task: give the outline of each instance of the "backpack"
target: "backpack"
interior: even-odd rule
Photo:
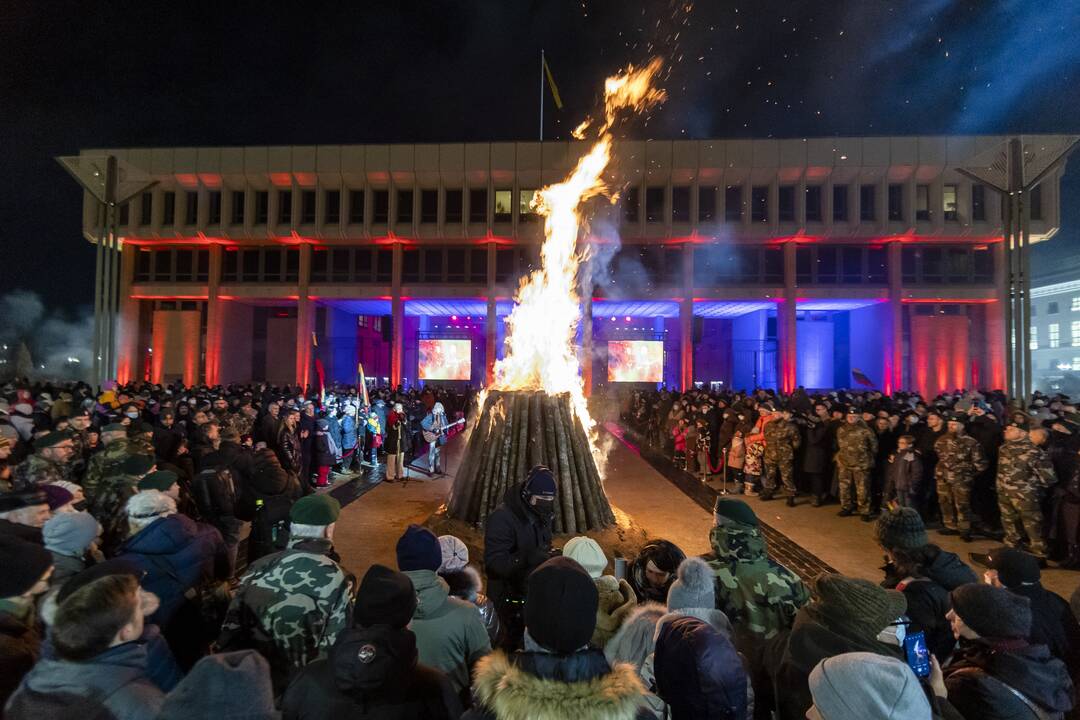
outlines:
[[[248,564],[252,563],[259,558],[286,549],[289,538],[289,514],[294,501],[288,495],[280,495],[257,500],[248,541]]]

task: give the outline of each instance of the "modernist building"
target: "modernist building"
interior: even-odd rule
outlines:
[[[605,344],[614,338],[664,340],[664,381],[673,386],[718,383],[728,387],[849,387],[856,369],[884,391],[910,387],[932,394],[944,388],[1003,385],[1004,322],[1001,202],[995,193],[956,172],[976,153],[1003,142],[1003,137],[968,136],[621,142],[616,149],[609,179],[622,197],[593,222],[599,257],[612,256],[595,294],[586,300],[582,341],[587,385],[607,382]],[[123,210],[119,377],[214,383],[237,381],[310,382],[316,351],[334,380],[352,382],[360,360],[369,375],[408,385],[417,382],[418,344],[424,338],[470,339],[474,385],[490,378],[516,282],[535,263],[543,222],[528,207],[534,189],[563,178],[587,145],[576,142],[474,144],[130,149],[103,150],[150,174],[158,183]],[[1058,228],[1060,167],[1031,196],[1033,241],[1049,238]],[[82,223],[88,240],[98,231],[97,205],[86,195]]]
[[[1062,391],[1071,376],[1074,388],[1080,378],[1080,258],[1074,258],[1069,262],[1061,263],[1033,278],[1032,301],[1032,313],[1029,342],[1032,356],[1032,369],[1035,388],[1047,392]]]

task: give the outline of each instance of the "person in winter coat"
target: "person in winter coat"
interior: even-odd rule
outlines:
[[[922,492],[923,472],[921,454],[914,446],[915,438],[910,435],[901,435],[897,440],[897,447],[895,451],[888,454],[884,470],[885,485],[883,498],[884,504],[894,502],[901,507],[918,508]]]
[[[941,660],[950,655],[955,645],[952,629],[946,616],[950,608],[949,592],[962,585],[977,581],[977,575],[954,554],[929,543],[925,526],[918,512],[911,508],[899,508],[893,511],[886,511],[879,518],[875,527],[876,540],[886,553],[885,578],[881,586],[902,592],[907,600],[907,614],[911,622],[906,632],[925,632],[929,651]]]
[[[985,720],[1030,720],[1034,718],[1059,718],[1073,707],[1073,686],[1064,663],[1052,655],[1046,645],[1032,645],[1026,639],[1031,633],[1031,609],[1029,599],[1004,589],[984,584],[967,584],[951,592],[952,610],[948,613],[959,646],[951,661],[942,669],[950,703],[966,718]]]
[[[359,429],[357,419],[357,408],[355,404],[349,403],[344,406],[344,413],[339,422],[341,433],[342,466],[351,469],[357,468],[362,459],[359,455]]]
[[[522,611],[527,579],[530,573],[551,555],[552,531],[557,485],[552,471],[544,466],[535,466],[524,481],[507,489],[502,502],[488,517],[485,524],[484,547],[484,565],[488,580],[488,592],[497,609],[503,631],[502,647],[513,650],[521,646],[524,629]]]
[[[301,439],[299,427],[300,421],[300,411],[295,408],[291,408],[282,411],[281,420],[279,424],[275,450],[276,450],[281,466],[299,480],[303,488],[308,488],[308,479],[302,476],[302,454]]]
[[[312,465],[316,473],[315,487],[329,487],[329,475],[332,468],[338,461],[340,454],[330,433],[329,422],[326,418],[319,418],[315,424],[315,436],[313,447]]]
[[[391,412],[388,412],[386,424],[383,428],[385,441],[383,446],[387,456],[386,482],[393,482],[400,478],[404,478],[405,471],[404,469],[405,457],[410,448],[410,438],[408,432],[408,418],[401,403],[395,403]]]
[[[254,650],[209,655],[199,660],[188,674],[165,698],[158,720],[211,720],[237,718],[248,720],[280,720],[280,715],[275,706],[268,662]]]
[[[614,636],[607,644],[604,649],[605,656],[610,664],[625,663],[632,665],[637,672],[645,689],[645,704],[655,716],[662,719],[667,706],[653,691],[655,682],[653,668],[656,631],[659,621],[668,614],[665,607],[657,603],[647,602],[632,610]]]
[[[442,563],[442,551],[438,538],[428,529],[412,523],[399,540],[396,546],[398,569],[410,578],[418,599],[410,627],[415,636],[420,663],[446,673],[455,691],[467,701],[472,669],[479,658],[491,652],[491,645],[485,629],[474,606],[463,600],[449,596],[447,585],[436,573]]]
[[[147,490],[138,493],[129,500],[126,506],[131,535],[121,547],[118,555],[137,564],[145,574],[142,587],[160,598],[160,608],[148,620],[169,631],[169,624],[184,603],[186,594],[210,581],[227,579],[229,571],[227,549],[218,530],[212,526],[196,522],[176,512],[176,503],[171,497],[157,490]]]
[[[101,525],[89,513],[83,512],[57,514],[44,524],[43,533],[45,548],[52,554],[54,569],[50,582],[50,588],[58,588],[71,577],[86,569],[86,554],[100,540],[102,531]]]
[[[932,720],[933,710],[930,701],[918,679],[903,660],[866,652],[852,652],[824,659],[811,672],[808,683],[814,704],[805,716],[810,720]]]
[[[659,622],[654,657],[656,693],[668,706],[672,720],[694,720],[698,718],[715,718],[719,720],[747,720],[747,678],[742,662],[731,641],[708,623],[690,616],[678,616]]]
[[[713,552],[708,562],[716,578],[717,607],[733,622],[740,632],[755,642],[773,637],[782,631],[790,628],[797,612],[809,600],[809,593],[800,578],[791,571],[769,558],[765,541],[761,534],[758,518],[748,504],[740,500],[719,496],[714,507],[715,525],[709,536]]]
[[[645,705],[643,685],[633,667],[627,664],[610,665],[602,651],[588,647],[594,628],[598,599],[596,587],[589,575],[577,562],[565,557],[555,557],[545,562],[529,575],[525,606],[526,650],[509,655],[499,649],[479,661],[474,676],[474,695],[477,705],[462,717],[466,720],[516,720],[520,718],[572,718],[576,720],[647,720],[653,716]]]
[[[809,477],[809,484],[813,499],[813,507],[820,507],[828,497],[831,477],[831,459],[833,452],[833,436],[827,407],[821,403],[814,405],[814,416],[808,419],[804,427],[804,436],[801,471]]]
[[[50,553],[39,545],[8,536],[0,536],[0,557],[4,558],[3,571],[0,575],[0,709],[24,677],[38,660],[41,650],[41,638],[38,631],[36,599],[48,590],[53,563]]]
[[[1030,602],[1032,618],[1031,631],[1027,639],[1033,645],[1046,645],[1052,654],[1063,661],[1069,670],[1070,677],[1080,678],[1080,626],[1068,602],[1063,598],[1045,588],[1041,583],[1041,573],[1038,561],[1033,555],[1007,547],[991,550],[986,559],[989,570],[983,575],[986,582],[997,587],[1004,587],[1013,593],[1027,598]]]
[[[882,641],[879,636],[899,621],[906,611],[906,601],[902,593],[884,589],[868,581],[835,574],[823,574],[814,583],[814,600],[799,611],[791,631],[775,638],[764,650],[763,659],[770,673],[777,703],[776,710],[779,720],[802,720],[812,703],[808,682],[809,674],[822,659],[845,653],[861,651],[900,659],[903,655],[902,648]]]
[[[413,586],[406,575],[375,563],[360,582],[354,614],[355,625],[341,632],[325,659],[316,660],[305,667],[286,691],[282,705],[283,720],[322,720],[326,718],[347,718],[379,720],[457,720],[462,713],[458,700],[445,674],[419,663],[416,636],[407,628],[418,601]]]
[[[668,591],[675,578],[675,572],[686,556],[680,548],[667,540],[657,539],[645,545],[635,559],[629,563],[627,571],[627,580],[639,601],[665,603]]]
[[[145,646],[138,642],[143,630],[142,596],[137,579],[129,575],[110,575],[95,580],[67,598],[59,607],[52,628],[52,637],[56,658],[40,661],[26,676],[5,707],[4,717],[13,720],[33,720],[58,717],[114,718],[118,720],[156,720],[165,695],[146,676],[147,656]]]
[[[629,583],[624,579],[617,579],[613,576],[603,574],[609,562],[597,542],[585,536],[577,536],[568,541],[562,551],[563,555],[577,561],[593,579],[599,595],[596,626],[591,641],[592,646],[602,649],[618,629],[625,618],[638,605],[638,600]]]
[[[877,437],[861,418],[857,408],[849,407],[844,422],[836,431],[836,440],[838,451],[836,456],[838,473],[841,510],[838,514],[843,517],[849,516],[858,511],[866,522],[872,519],[870,474],[873,469],[878,446]]]
[[[488,635],[489,640],[493,647],[497,643],[500,633],[499,619],[494,603],[483,591],[482,579],[478,570],[469,564],[468,548],[459,538],[449,535],[439,536],[442,559],[438,574],[447,584],[450,596],[458,598],[470,603],[475,607]]]

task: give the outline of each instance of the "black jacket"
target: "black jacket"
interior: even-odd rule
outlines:
[[[1034,645],[1046,645],[1053,655],[1064,662],[1069,670],[1071,677],[1076,677],[1080,669],[1080,626],[1067,600],[1037,584],[1010,588],[1011,592],[1027,597],[1031,601],[1032,621],[1032,629],[1028,640]]]
[[[805,428],[805,438],[803,446],[802,470],[808,473],[823,474],[827,473],[832,453],[833,437],[827,422],[816,418],[807,422]]]
[[[925,632],[929,651],[942,661],[950,655],[955,645],[955,639],[950,625],[945,616],[951,607],[949,593],[960,585],[978,582],[976,574],[953,553],[942,550],[935,546],[930,546],[933,558],[925,569],[925,576],[900,583],[905,579],[888,576],[882,586],[902,591],[908,603],[907,616],[913,621],[908,632]]]
[[[488,592],[493,601],[497,604],[508,598],[524,598],[527,578],[531,571],[549,558],[552,539],[552,527],[526,506],[521,496],[522,482],[507,489],[502,502],[488,517],[485,525],[484,554],[485,569],[488,580]]]
[[[446,676],[437,670],[418,664],[415,636],[411,631],[383,626],[351,628],[340,635],[327,658],[308,664],[286,690],[282,706],[283,720],[301,720],[331,718],[342,720],[346,718],[392,720],[457,720],[461,715],[461,708]]]
[[[962,640],[953,661],[943,670],[950,703],[966,718],[984,720],[1033,720],[1034,714],[1019,698],[1000,683],[1006,683],[1049,713],[1064,713],[1072,708],[1072,684],[1064,663],[1051,655],[1046,646],[1029,644],[1025,641],[992,641],[981,639],[973,641]]]
[[[720,720],[747,720],[747,675],[741,659],[728,638],[703,621],[692,617],[680,617],[666,622],[658,628],[655,648],[654,671],[657,695],[669,706],[673,720],[705,718]]]

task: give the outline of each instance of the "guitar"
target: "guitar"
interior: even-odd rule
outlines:
[[[429,443],[437,440],[439,436],[457,425],[463,424],[467,421],[463,418],[451,423],[443,427],[438,431],[423,430],[422,433],[424,440]]]

